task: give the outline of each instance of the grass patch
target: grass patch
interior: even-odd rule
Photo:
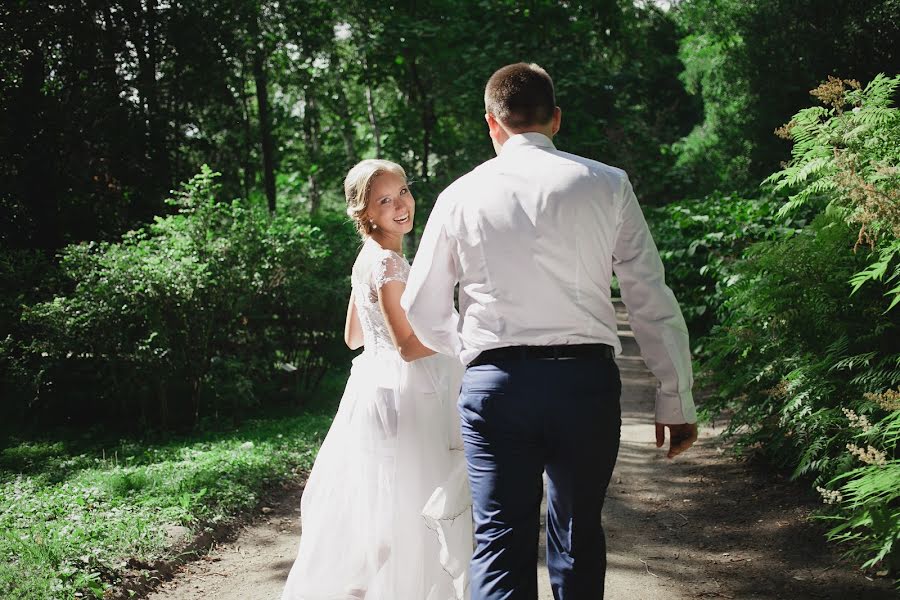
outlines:
[[[147,563],[165,555],[167,528],[176,525],[195,527],[200,523],[215,523],[255,504],[262,489],[291,476],[294,468],[309,469],[332,419],[329,411],[250,421],[229,432],[208,433],[185,439],[149,444],[124,440],[111,445],[92,445],[81,442],[15,442],[0,451],[0,597],[41,600],[72,597],[77,590],[99,596],[114,583],[131,557]]]

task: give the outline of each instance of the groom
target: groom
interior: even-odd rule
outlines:
[[[619,400],[621,385],[613,355],[621,351],[609,283],[615,271],[645,362],[661,383],[656,402],[656,443],[662,447],[666,427],[670,433],[669,459],[691,447],[697,436],[688,335],[679,306],[664,280],[663,266],[625,171],[555,149],[552,140],[562,122],[550,76],[538,65],[519,63],[502,67],[489,79],[485,91],[486,121],[497,156],[457,180],[438,197],[423,234],[402,301],[417,336],[429,348],[459,357],[467,366],[459,403],[473,501],[476,547],[471,566],[472,600],[535,600],[537,596],[537,548],[543,472],[548,477],[547,563],[556,600],[595,600],[602,598],[607,555],[600,513],[618,450],[621,420]],[[459,284],[459,314],[454,307],[454,287]]]

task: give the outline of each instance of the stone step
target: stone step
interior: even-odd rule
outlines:
[[[622,355],[628,357],[640,357],[640,349],[634,336],[634,334],[631,330],[625,331],[621,330],[617,333],[622,347]]]
[[[641,356],[631,356],[621,355],[615,358],[616,363],[622,368],[626,368],[634,370],[647,370],[646,364]]]
[[[622,376],[631,378],[642,377],[651,377],[653,376],[640,356],[628,356],[620,355],[615,361]]]
[[[612,302],[616,312],[617,333],[622,347],[622,355],[616,359],[622,375],[630,377],[639,376],[645,376],[652,377],[640,354],[640,350],[629,321],[626,307],[620,298],[613,298]]]

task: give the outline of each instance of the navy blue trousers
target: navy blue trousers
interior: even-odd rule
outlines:
[[[555,600],[597,600],[603,598],[606,563],[606,544],[601,522],[601,510],[618,451],[621,423],[619,371],[612,359],[582,358],[555,360],[524,358],[497,361],[468,368],[464,376],[459,404],[473,503],[476,547],[471,564],[471,600],[537,600],[537,563],[540,510],[543,489],[542,474],[548,475],[547,564]]]

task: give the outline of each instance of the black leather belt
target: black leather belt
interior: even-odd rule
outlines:
[[[486,350],[480,353],[468,366],[474,366],[506,360],[529,359],[555,359],[586,358],[590,357],[610,359],[614,358],[614,348],[606,344],[575,344],[571,345],[537,346],[514,346]]]

